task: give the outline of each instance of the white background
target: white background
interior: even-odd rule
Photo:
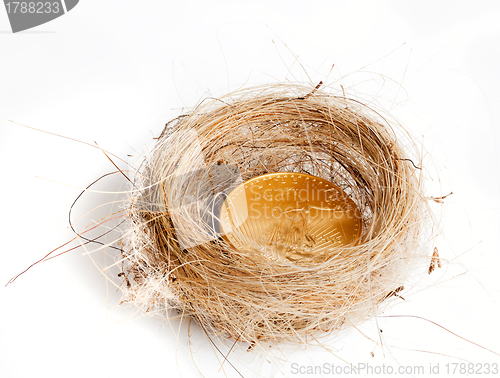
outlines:
[[[500,363],[500,356],[464,340],[460,336],[500,354],[500,277],[500,148],[500,3],[496,1],[254,1],[250,2],[198,1],[82,1],[67,15],[26,32],[11,34],[6,12],[0,10],[0,117],[1,197],[0,332],[0,377],[197,377],[240,376],[226,362],[219,373],[221,359],[196,325],[191,325],[189,339],[187,326],[141,315],[129,306],[119,306],[120,297],[81,248],[35,267],[10,286],[2,287],[10,278],[74,236],[67,226],[68,209],[82,188],[114,167],[99,149],[26,128],[9,120],[99,146],[131,162],[169,120],[206,98],[251,85],[287,81],[316,85],[322,79],[334,92],[341,90],[390,111],[423,143],[428,171],[428,195],[439,196],[454,191],[445,204],[435,207],[443,233],[430,246],[437,246],[446,265],[408,291],[386,315],[412,315],[420,317],[380,318],[323,343],[325,348],[284,347],[247,353],[238,346],[228,358],[245,377],[295,377],[292,362],[309,365],[359,363],[408,367],[438,365],[444,374],[447,363]],[[79,204],[80,215],[104,202],[116,200],[114,195],[89,194]],[[120,190],[120,180],[112,179],[102,185],[103,190]],[[227,353],[231,342],[219,342],[220,349]],[[106,264],[100,253],[95,253],[96,264]],[[452,331],[454,335],[421,318],[428,319]],[[384,329],[380,340],[376,327]]]

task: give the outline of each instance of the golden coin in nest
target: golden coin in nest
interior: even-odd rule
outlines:
[[[241,184],[232,191],[223,203],[220,214],[221,231],[225,239],[237,249],[245,250],[249,249],[261,251],[262,255],[280,260],[285,259],[292,261],[323,261],[331,257],[333,253],[341,253],[340,247],[354,246],[361,236],[361,214],[353,201],[343,190],[326,180],[311,175],[298,173],[270,173],[253,178]]]

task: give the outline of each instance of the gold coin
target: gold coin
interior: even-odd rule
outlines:
[[[257,250],[269,258],[286,259],[293,261],[304,260],[323,261],[332,256],[332,252],[340,253],[339,247],[356,245],[361,235],[361,215],[353,200],[341,189],[328,181],[311,175],[298,173],[272,173],[253,178],[236,187],[224,201],[220,214],[221,231],[225,239],[237,249],[246,249]]]

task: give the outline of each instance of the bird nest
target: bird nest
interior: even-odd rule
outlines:
[[[193,318],[209,333],[248,342],[267,341],[304,341],[307,336],[320,332],[331,332],[355,325],[377,314],[401,288],[419,259],[427,208],[421,189],[419,158],[410,137],[396,124],[391,124],[375,111],[355,100],[299,85],[273,85],[234,92],[218,99],[206,100],[190,112],[168,123],[152,149],[141,162],[129,203],[130,227],[124,253],[126,263],[125,274],[131,284],[124,288],[126,300],[140,305],[146,310],[167,314],[167,309],[176,309],[188,318]],[[355,204],[361,227],[356,243],[334,246],[321,258],[279,258],[250,245],[236,247],[223,233],[220,226],[220,209],[229,194],[238,186],[257,176],[279,172],[306,174],[325,180],[337,187]]]

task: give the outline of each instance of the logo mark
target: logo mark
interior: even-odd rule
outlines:
[[[66,0],[32,1],[18,1],[4,0],[4,4],[6,9],[13,33],[29,29],[48,22],[63,15],[71,10],[78,4],[79,0]]]

